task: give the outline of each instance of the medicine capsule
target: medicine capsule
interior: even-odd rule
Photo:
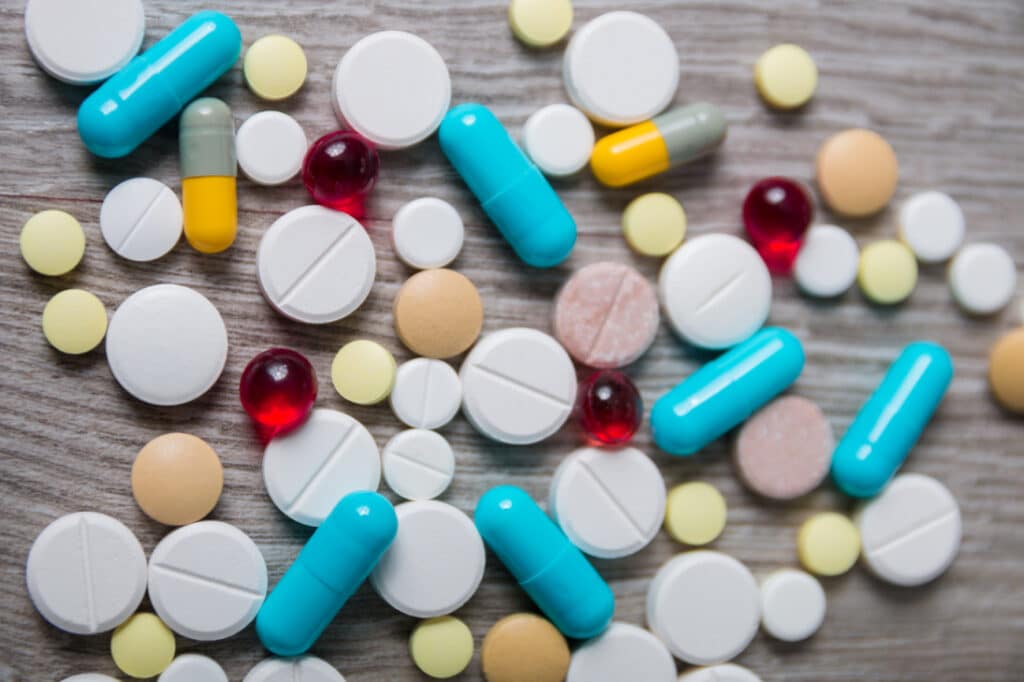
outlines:
[[[398,528],[397,516],[391,504],[379,493],[368,491],[357,491],[344,496],[308,540],[296,559],[265,600],[256,618],[256,631],[263,645],[277,656],[293,656],[301,654],[310,648],[349,598],[365,580],[394,539]]]
[[[484,211],[523,261],[535,267],[551,267],[565,260],[572,250],[576,240],[576,223],[537,166],[532,164],[491,111],[482,105],[467,103],[452,108],[446,115],[439,128],[439,139],[443,152],[480,202]]]
[[[483,539],[540,609],[564,635],[573,638],[586,639],[598,635],[608,627],[614,612],[614,594],[589,562],[524,490],[514,486],[497,486],[483,495],[476,506],[474,521]]]
[[[889,368],[881,383],[859,412],[834,451],[831,466],[832,479],[842,491],[854,497],[863,498],[875,496],[886,486],[900,468],[942,399],[953,377],[953,363],[948,353],[942,346],[929,342],[916,342],[906,346]]]
[[[800,340],[784,328],[768,327],[706,364],[658,400],[651,411],[651,425],[656,445],[673,455],[691,455],[744,421],[761,407],[792,384],[801,373],[804,363],[804,353]]]
[[[183,107],[234,65],[241,50],[242,41],[239,29],[227,15],[213,11],[202,11],[192,16],[144,53],[136,57],[123,69],[109,79],[81,103],[77,118],[79,134],[86,147],[95,155],[108,158],[117,158],[127,155],[175,116]]]
[[[621,187],[634,183],[709,154],[722,144],[727,134],[727,122],[721,110],[713,104],[702,102],[671,110],[650,120],[613,133],[599,140],[594,147],[590,161],[592,171],[598,181],[609,187]]]
[[[222,100],[214,98],[200,98],[191,103],[182,113],[179,126],[180,156],[185,237],[191,246],[202,253],[217,253],[226,249],[233,243],[237,230],[236,166],[233,117],[229,108]]]

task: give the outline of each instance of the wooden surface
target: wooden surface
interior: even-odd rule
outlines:
[[[966,210],[970,241],[993,240],[1011,249],[1020,269],[1024,259],[1024,85],[1024,6],[1018,0],[881,2],[731,0],[727,2],[577,1],[576,26],[603,12],[628,6],[658,19],[678,43],[682,72],[678,103],[706,99],[722,105],[731,124],[728,142],[718,155],[630,189],[603,191],[588,175],[556,186],[581,227],[578,246],[566,265],[547,271],[529,270],[516,261],[442,157],[434,138],[407,152],[384,154],[382,174],[366,222],[378,252],[378,281],[363,308],[342,322],[315,328],[275,316],[258,293],[253,266],[258,238],[279,214],[310,201],[298,181],[274,190],[239,181],[240,233],[227,253],[204,257],[183,244],[157,263],[140,265],[119,259],[103,244],[96,221],[104,193],[123,179],[145,174],[180,187],[173,124],[124,160],[99,160],[86,153],[75,132],[75,110],[87,90],[58,84],[35,67],[23,42],[23,0],[3,0],[0,25],[7,39],[0,48],[0,220],[3,226],[0,271],[4,362],[0,410],[0,680],[52,680],[83,671],[116,672],[108,654],[109,636],[81,637],[60,633],[37,616],[26,595],[23,564],[34,536],[53,518],[77,510],[101,510],[126,522],[149,552],[168,529],[146,518],[132,501],[128,472],[137,449],[162,431],[185,430],[207,439],[224,459],[226,486],[213,518],[236,524],[258,542],[275,582],[309,534],[276,511],[262,487],[259,443],[237,401],[239,373],[252,354],[274,345],[288,345],[310,356],[322,380],[318,406],[346,410],[367,424],[381,446],[400,426],[386,405],[361,409],[344,403],[328,384],[330,359],[343,342],[363,336],[383,342],[401,361],[410,356],[393,335],[390,302],[409,271],[397,262],[389,242],[390,218],[405,201],[430,193],[455,203],[467,223],[467,244],[455,266],[479,285],[486,307],[486,332],[520,324],[548,331],[552,296],[573,268],[607,258],[631,263],[653,280],[660,263],[631,255],[619,233],[619,215],[631,197],[654,189],[670,192],[686,205],[691,234],[740,231],[739,206],[747,188],[762,175],[783,174],[811,182],[815,150],[827,135],[853,125],[878,129],[894,144],[902,167],[897,200],[932,187],[952,193]],[[809,363],[794,390],[822,404],[840,435],[902,345],[918,337],[939,340],[955,355],[957,379],[905,468],[935,476],[951,488],[963,507],[964,539],[960,557],[945,577],[921,589],[889,589],[860,569],[826,583],[830,615],[820,635],[801,645],[779,645],[760,635],[738,660],[769,680],[1012,680],[1024,676],[1024,428],[993,405],[985,386],[986,351],[996,336],[1020,321],[1016,309],[983,321],[965,318],[951,302],[941,268],[926,268],[910,302],[889,311],[869,306],[856,291],[831,304],[801,298],[789,281],[777,280],[771,322],[793,329],[806,344]],[[559,49],[531,52],[513,40],[498,0],[382,0],[377,2],[224,0],[216,6],[236,18],[247,44],[269,32],[289,33],[306,48],[311,72],[302,93],[281,106],[301,122],[311,138],[337,127],[328,98],[333,69],[344,50],[363,34],[382,29],[414,30],[438,47],[452,71],[453,101],[482,100],[516,133],[528,115],[543,104],[563,101]],[[72,285],[94,291],[111,311],[137,288],[160,282],[187,284],[211,298],[226,319],[231,344],[227,369],[212,391],[190,405],[167,410],[132,400],[113,380],[101,349],[82,357],[62,356],[45,345],[39,318],[48,297]],[[725,441],[688,460],[656,453],[646,426],[634,443],[654,455],[669,485],[699,477],[721,488],[730,506],[728,527],[715,547],[744,560],[758,576],[795,563],[795,529],[815,509],[850,509],[849,503],[828,486],[795,505],[767,505],[744,490],[733,475]],[[420,680],[407,655],[407,637],[415,621],[394,611],[364,585],[313,649],[355,682]],[[443,431],[457,449],[457,477],[444,499],[470,513],[480,493],[499,482],[522,485],[540,500],[558,461],[580,441],[572,426],[539,447],[504,447],[485,441],[461,417]],[[814,103],[798,114],[775,114],[763,107],[752,88],[751,66],[761,51],[782,40],[800,43],[815,56],[822,76]],[[55,279],[33,275],[18,256],[17,233],[32,212],[62,208],[79,217],[89,235],[86,257],[76,272]],[[645,590],[657,567],[681,549],[663,533],[645,551],[625,560],[595,562],[617,594],[617,619],[643,625]],[[653,349],[630,370],[648,404],[693,370],[700,359],[663,328]],[[492,556],[476,597],[460,613],[480,640],[494,620],[531,605]],[[179,651],[211,654],[237,680],[265,654],[251,628],[226,642],[197,644],[178,637]],[[196,1],[147,1],[147,47],[204,3]],[[233,106],[237,122],[266,106],[247,92],[237,67],[209,90]],[[892,207],[869,221],[845,222],[861,244],[895,234],[896,209]],[[478,660],[460,679],[481,679]]]

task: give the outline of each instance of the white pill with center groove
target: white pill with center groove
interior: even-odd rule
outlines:
[[[390,404],[396,416],[409,427],[428,429],[438,429],[449,423],[458,411],[462,398],[462,387],[460,378],[453,368],[445,361],[429,358],[415,358],[402,364],[397,370],[394,386],[390,395]]]
[[[114,252],[126,259],[139,262],[146,262],[158,259],[171,251],[180,239],[183,228],[183,212],[181,202],[171,189],[159,181],[149,178],[134,178],[122,182],[108,192],[101,206],[99,221],[102,235],[105,241]]]
[[[735,664],[728,663],[704,667],[684,673],[678,678],[678,682],[762,682],[761,678],[747,668]]]
[[[345,682],[345,678],[331,665],[319,658],[308,655],[292,658],[278,658],[274,657],[263,660],[251,669],[246,675],[242,682]]]
[[[228,682],[228,678],[222,667],[215,661],[209,657],[197,654],[184,654],[175,658],[159,677],[157,682]]]
[[[382,465],[384,477],[389,487],[398,495],[409,500],[424,500],[438,497],[447,489],[454,475],[455,459],[452,447],[445,438],[436,432],[423,429],[411,429],[400,432],[390,439],[383,449]]]
[[[666,647],[655,635],[638,626],[621,622],[613,622],[603,634],[582,644],[572,655],[566,682],[622,682],[627,679],[647,682],[676,682],[676,665]]]

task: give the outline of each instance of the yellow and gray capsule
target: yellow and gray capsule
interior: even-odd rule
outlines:
[[[236,161],[233,120],[230,108],[220,99],[207,97],[194,100],[182,113],[179,126],[180,155],[185,236],[191,246],[202,253],[218,253],[228,248],[234,241],[237,230]]]

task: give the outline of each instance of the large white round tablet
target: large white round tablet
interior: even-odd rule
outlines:
[[[384,477],[389,487],[398,495],[409,500],[421,500],[432,499],[442,494],[450,484],[454,474],[455,464],[454,452],[446,439],[436,432],[423,429],[412,429],[400,432],[390,439],[383,449],[382,464]]]
[[[345,682],[345,678],[332,666],[323,660],[313,656],[306,655],[295,658],[269,658],[262,661],[251,669],[244,678],[242,682]]]
[[[593,19],[574,34],[566,50],[563,65],[563,77],[566,90],[573,103],[598,123],[611,126],[625,126],[648,120],[664,110],[675,96],[679,77],[679,57],[671,38],[658,23],[646,16],[631,11],[613,11]]]
[[[953,259],[948,269],[948,280],[951,291],[955,299],[964,310],[972,314],[981,315],[993,314],[1008,305],[1016,291],[1017,276],[1016,269],[1012,256],[1002,247],[991,243],[976,243],[963,247]]]
[[[818,580],[804,571],[793,569],[784,569],[771,574],[761,585],[762,625],[767,633],[779,640],[793,642],[801,641],[813,635],[823,624],[826,613],[826,596],[824,590]]]
[[[222,667],[215,661],[209,657],[197,654],[184,654],[175,658],[159,677],[157,682],[228,682],[228,678]]]
[[[354,418],[338,411],[320,408],[315,410],[300,427],[270,441],[264,450],[263,465],[264,483],[273,502],[282,512],[297,522],[311,526],[319,526],[338,502],[348,493],[359,490],[376,490],[379,485],[381,470],[379,450],[369,431]]]
[[[417,269],[442,268],[455,260],[462,248],[464,239],[464,224],[456,209],[447,202],[433,197],[423,197],[407,203],[396,212],[392,224],[392,241],[398,257],[409,266]]]
[[[173,249],[180,239],[183,227],[183,214],[181,202],[171,189],[159,181],[149,178],[134,178],[121,182],[107,194],[102,204],[100,214],[100,225],[102,236],[110,248],[120,256],[132,261],[147,262],[160,258]]]
[[[163,538],[152,552],[149,563],[149,596],[155,612],[171,630],[183,636],[200,641],[213,641],[227,638],[242,630],[254,619],[265,598],[267,590],[267,568],[259,548],[244,532],[229,524],[217,521],[202,521],[178,528]]]
[[[659,295],[668,320],[678,335],[695,346],[710,349],[724,349],[744,341],[763,325],[770,311],[772,294],[771,277],[762,259],[748,243],[732,235],[716,233],[689,239],[664,262],[659,277]]]
[[[349,214],[310,204],[288,212],[275,221],[262,237],[257,251],[257,272],[261,290],[272,307],[284,316],[299,322],[322,324],[340,320],[354,311],[364,302],[372,286],[376,272],[376,260],[373,246],[363,226]]]
[[[647,546],[657,533],[664,519],[666,499],[665,482],[657,467],[646,454],[635,448],[612,450],[589,447],[574,451],[562,461],[551,480],[548,509],[572,543],[589,555],[601,558],[618,558],[634,554]]]
[[[475,594],[484,573],[485,553],[483,542],[475,526],[466,514],[449,504],[432,500],[405,502],[394,507],[398,518],[398,532],[390,547],[381,558],[371,576],[372,585],[384,600],[401,613],[418,618],[429,618],[449,614],[461,607]]]
[[[860,255],[858,245],[849,232],[842,228],[832,225],[815,225],[807,232],[794,264],[794,278],[802,290],[809,295],[822,298],[831,298],[845,293],[856,281]]]
[[[143,548],[133,533],[121,522],[107,515],[91,512],[77,512],[60,517],[48,525],[37,537],[30,550],[26,567],[26,578],[29,596],[39,613],[55,627],[76,634],[94,634],[112,630],[130,616],[140,604],[146,589],[146,561]]]
[[[729,663],[704,667],[684,673],[678,678],[678,682],[762,682],[760,677],[748,669],[738,665]]]
[[[579,109],[565,104],[553,104],[545,107],[533,113],[527,120],[523,128],[522,137],[524,150],[533,162],[546,175],[553,177],[566,177],[577,173],[588,163],[595,141],[594,131],[590,122]]]
[[[635,625],[614,621],[603,634],[585,642],[573,653],[565,682],[622,682],[627,679],[647,682],[674,682],[676,678],[676,665],[664,644],[650,632]]]
[[[510,444],[529,444],[541,441],[556,432],[571,414],[576,396],[577,384],[575,370],[569,355],[555,339],[539,331],[526,328],[510,328],[489,334],[476,344],[465,360],[460,370],[463,392],[463,411],[470,423],[481,433],[497,441]]]
[[[145,17],[141,0],[105,0],[101,2],[86,2],[82,0],[28,0],[25,11],[25,33],[30,50],[39,65],[54,78],[75,85],[83,85],[97,83],[116,73],[134,57],[140,48],[145,32]]]
[[[308,144],[307,138],[300,124],[290,115],[277,111],[263,111],[252,115],[242,123],[236,134],[236,153],[239,166],[249,178],[258,184],[271,186],[282,184],[294,178],[300,172]]]
[[[450,75],[444,60],[434,47],[416,35],[401,31],[390,30],[371,34],[361,39],[347,51],[339,63],[333,78],[332,89],[335,111],[342,124],[356,131],[382,149],[389,150],[409,147],[428,137],[436,130],[449,107],[451,95]]]
[[[738,655],[749,645],[756,633],[760,622],[760,591],[748,568],[734,558],[716,551],[698,550],[679,554],[661,567],[648,588],[646,604],[648,625],[676,657],[695,665],[706,665],[728,661]]]
[[[890,583],[903,586],[915,586],[929,582],[945,572],[957,555],[961,539],[962,525],[959,506],[950,491],[939,481],[921,474],[910,473],[898,476],[876,497],[862,506],[855,517],[861,537],[863,561],[878,578]]]
[[[899,217],[899,234],[901,239],[914,253],[920,262],[927,263],[936,263],[946,261],[956,253],[962,243],[965,232],[965,219],[960,205],[948,195],[937,191],[928,191],[913,195],[901,205]]]
[[[404,423],[412,428],[437,429],[449,423],[458,411],[462,398],[462,386],[458,375],[452,367],[444,361],[430,358],[414,358],[398,367],[393,388],[390,397],[390,404],[396,416]]]
[[[106,357],[113,375],[123,388],[138,399],[150,404],[164,406],[183,404],[203,395],[219,378],[226,362],[228,345],[227,330],[220,314],[211,302],[195,290],[175,284],[160,284],[141,289],[122,302],[111,318],[106,336]]]

